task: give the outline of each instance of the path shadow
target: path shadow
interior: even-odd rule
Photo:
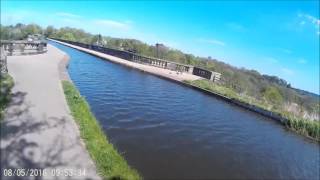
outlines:
[[[59,167],[66,167],[68,162],[65,161],[62,156],[63,152],[72,150],[73,146],[78,146],[80,142],[76,141],[67,143],[65,141],[65,136],[64,132],[68,131],[66,124],[68,118],[64,117],[47,117],[44,113],[42,118],[36,120],[31,114],[29,110],[33,106],[25,101],[25,97],[27,93],[22,92],[18,92],[13,94],[11,102],[10,102],[3,121],[1,123],[1,144],[0,148],[1,152],[1,179],[34,179],[38,180],[47,178],[40,176],[20,176],[22,177],[15,176],[9,177],[4,175],[4,169],[47,169]],[[45,136],[41,139],[42,143],[45,142],[45,148],[38,144],[38,141],[33,139],[43,135],[45,131],[52,131],[49,142],[46,142]],[[79,154],[74,154],[74,157],[68,157],[68,159],[76,159]],[[60,175],[55,177],[50,177],[50,179],[61,179]],[[70,177],[63,177],[66,179],[70,179]]]
[[[9,104],[9,106],[17,105],[21,105],[24,101],[25,100],[25,96],[28,94],[25,92],[17,91],[19,92],[12,93],[11,96],[11,100]]]

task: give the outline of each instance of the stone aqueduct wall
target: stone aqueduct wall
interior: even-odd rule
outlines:
[[[259,114],[272,119],[282,124],[284,124],[289,120],[278,113],[272,112],[268,110],[262,108],[255,105],[244,102],[243,102],[239,100],[222,95],[196,86],[182,82],[180,82],[195,89],[214,96],[231,103],[241,107],[245,109]]]

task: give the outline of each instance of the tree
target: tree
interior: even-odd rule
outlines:
[[[74,36],[71,32],[68,32],[64,34],[63,35],[61,38],[72,41],[75,41],[76,40]]]
[[[194,55],[189,54],[187,54],[185,55],[186,63],[189,64],[193,64],[194,57],[192,56]]]
[[[50,37],[54,32],[55,30],[53,26],[47,26],[46,30],[45,30],[44,34],[46,37]]]
[[[278,89],[278,88],[272,86],[268,86],[270,87],[267,87],[263,93],[264,96],[267,101],[273,105],[274,105],[278,106],[282,104],[283,100],[283,98],[281,94]]]
[[[5,26],[2,26],[1,24],[0,29],[0,39],[4,40],[8,40],[10,35],[10,31],[9,27]]]
[[[26,26],[25,26],[24,30],[24,34],[25,36],[35,34],[41,34],[42,32],[42,28],[39,26],[35,24],[30,24]]]

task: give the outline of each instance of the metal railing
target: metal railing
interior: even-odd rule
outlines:
[[[1,40],[0,43],[1,48],[3,48],[5,52],[8,56],[15,55],[24,55],[39,54],[47,52],[47,42],[43,41],[28,41],[24,40],[20,41],[4,40]]]

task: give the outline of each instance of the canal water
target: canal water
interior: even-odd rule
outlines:
[[[319,144],[313,142],[287,130],[282,126],[270,119],[246,110],[190,88],[133,69],[109,62],[93,56],[59,44],[50,42],[55,46],[67,53],[70,57],[69,72],[72,80],[90,105],[93,112],[109,139],[127,160],[130,165],[139,171],[142,176],[147,179],[154,178],[162,179],[166,178],[183,179],[189,178],[200,179],[311,179],[319,179]]]

